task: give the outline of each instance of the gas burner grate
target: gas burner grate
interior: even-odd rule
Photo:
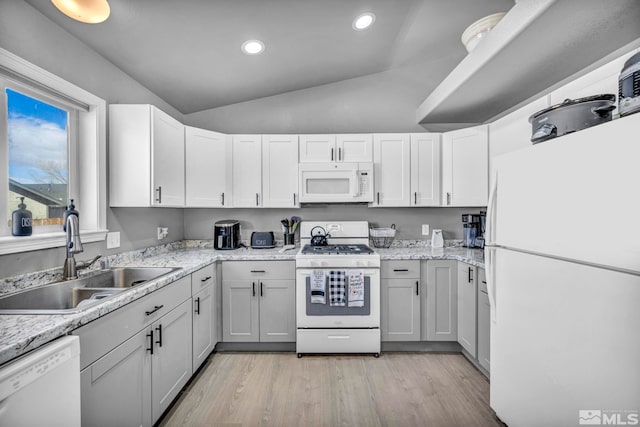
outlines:
[[[373,250],[366,245],[360,244],[355,244],[353,245],[333,245],[319,246],[305,245],[302,250],[302,254],[336,255],[349,255],[368,254],[372,254]]]

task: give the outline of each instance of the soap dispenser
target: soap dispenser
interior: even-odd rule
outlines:
[[[12,236],[30,236],[32,233],[32,212],[26,209],[26,204],[24,204],[24,197],[18,197],[21,201],[18,207],[12,214]]]

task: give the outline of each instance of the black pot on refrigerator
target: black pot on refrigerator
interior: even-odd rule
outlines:
[[[228,250],[237,249],[240,245],[240,225],[238,220],[222,220],[216,222],[214,225],[214,248],[220,250]]]

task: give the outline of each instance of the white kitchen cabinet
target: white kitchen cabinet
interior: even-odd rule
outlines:
[[[318,134],[316,135],[300,135],[300,154],[299,159],[301,163],[346,162],[373,162],[373,139],[371,134]]]
[[[261,159],[262,151],[262,139],[261,135],[233,135],[231,149],[231,194],[230,201],[232,207],[259,207],[262,203],[262,163]]]
[[[478,299],[477,303],[478,309],[478,314],[477,319],[478,324],[477,345],[478,350],[477,357],[478,362],[486,371],[490,372],[490,305],[487,288],[485,272],[484,268],[478,268]]]
[[[381,265],[381,341],[419,341],[421,337],[420,328],[421,318],[420,301],[421,297],[420,270],[420,261],[383,261]]]
[[[262,135],[262,193],[263,197],[262,204],[263,207],[299,207],[298,188],[298,135]]]
[[[411,206],[440,206],[441,202],[441,135],[438,133],[414,133],[410,135],[411,178],[410,182]]]
[[[338,134],[336,137],[337,161],[340,162],[373,162],[373,134]]]
[[[269,262],[265,261],[248,262],[244,261],[227,261],[222,264],[223,271],[222,275],[223,299],[222,303],[223,323],[223,342],[295,342],[295,263],[288,261]]]
[[[193,306],[192,310],[193,338],[193,370],[196,371],[202,364],[213,350],[217,342],[217,325],[215,313],[216,302],[215,297],[216,293],[215,288],[216,281],[215,266],[212,264],[197,271],[192,274],[192,296]]]
[[[410,206],[411,175],[410,166],[410,134],[374,134],[374,177],[375,185],[374,202],[369,205],[379,207],[392,206]]]
[[[328,134],[307,134],[305,135],[299,135],[299,163],[336,162],[336,136]]]
[[[228,198],[227,179],[227,172],[229,144],[227,135],[212,131],[185,126],[185,200],[186,207],[225,207],[225,194]]]
[[[185,206],[185,146],[184,126],[172,117],[151,105],[121,105],[115,104],[109,106],[109,154],[110,206],[115,207],[146,207],[150,206],[181,207]]]
[[[152,401],[152,419],[154,423],[158,420],[191,377],[192,371],[192,327],[191,300],[187,300],[152,325],[154,346],[151,367]]]
[[[477,327],[477,269],[473,266],[460,262],[458,264],[457,300],[458,322],[458,336],[457,340],[472,358],[476,358],[477,352],[477,343],[476,339]]]
[[[426,279],[426,293],[423,297],[422,302],[425,308],[423,312],[423,340],[430,341],[457,341],[458,334],[457,315],[458,302],[457,297],[457,276],[458,270],[457,261],[447,260],[428,260],[422,264],[422,277]]]
[[[442,206],[486,206],[488,194],[488,148],[487,125],[443,133],[442,147]]]

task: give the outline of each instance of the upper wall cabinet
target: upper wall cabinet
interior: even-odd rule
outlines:
[[[442,206],[486,206],[488,194],[488,145],[487,126],[479,126],[455,131],[443,133],[442,162]]]
[[[373,139],[371,134],[351,134],[323,135],[320,134],[316,135],[300,135],[300,151],[299,162],[304,163],[331,162],[369,162],[373,161]]]
[[[231,183],[231,206],[236,207],[258,207],[262,205],[262,150],[261,135],[233,135],[231,146],[231,168],[227,173],[228,179]]]
[[[410,169],[410,134],[374,134],[374,175],[375,187],[374,202],[369,206],[410,206],[410,182],[411,178]]]
[[[415,133],[410,135],[411,171],[411,206],[440,206],[441,200],[441,135],[438,133]]]
[[[299,207],[298,188],[298,135],[262,135],[262,192],[263,196],[262,207]]]
[[[228,136],[217,132],[185,126],[185,167],[186,185],[185,194],[187,207],[225,207],[225,195],[228,203],[227,172],[229,145]]]
[[[184,125],[152,105],[109,105],[109,152],[110,206],[115,207],[144,207],[148,206],[181,207],[185,206],[185,165]]]

